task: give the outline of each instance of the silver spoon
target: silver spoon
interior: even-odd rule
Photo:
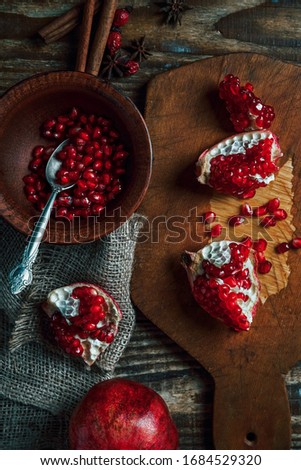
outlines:
[[[31,283],[33,278],[32,271],[32,267],[36,259],[41,242],[50,217],[54,202],[58,194],[62,191],[71,188],[75,183],[62,186],[56,182],[56,174],[63,163],[56,158],[57,153],[70,141],[66,139],[54,150],[49,159],[46,168],[46,179],[52,188],[52,192],[38,220],[35,225],[23,255],[21,263],[16,266],[11,272],[9,276],[9,282],[12,294],[18,294]]]

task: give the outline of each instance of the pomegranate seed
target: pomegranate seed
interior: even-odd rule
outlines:
[[[266,214],[267,212],[267,207],[263,206],[259,206],[261,207],[256,207],[253,212],[253,215],[259,217],[260,217]]]
[[[259,263],[260,263],[266,260],[264,252],[259,251],[255,253],[256,258],[258,262]]]
[[[286,211],[283,209],[278,209],[273,212],[273,217],[274,215],[275,219],[280,221],[281,220],[285,220],[287,217],[288,216]]]
[[[253,243],[251,238],[250,237],[246,237],[239,243],[241,243],[247,247],[247,248],[251,248]]]
[[[280,199],[278,198],[274,198],[267,203],[267,208],[268,212],[273,214],[275,210],[279,208],[280,204]]]
[[[266,227],[271,227],[276,225],[276,218],[273,216],[269,215],[260,220],[260,224],[261,226]]]
[[[272,267],[272,263],[270,261],[266,260],[261,262],[258,265],[258,272],[261,274],[265,274],[269,273]]]
[[[245,203],[243,205],[242,203],[241,209],[240,211],[241,215],[246,216],[251,216],[253,215],[253,211],[251,206],[249,205],[251,204]]]
[[[100,204],[93,204],[91,207],[91,211],[93,215],[99,215],[105,208],[106,207]]]
[[[231,227],[232,226],[240,225],[245,222],[246,219],[242,216],[232,216],[228,219],[228,223]]]
[[[298,238],[294,238],[291,242],[290,244],[292,248],[298,249],[301,248],[301,238],[297,237]]]
[[[221,235],[223,227],[221,226],[223,225],[217,224],[213,226],[210,233],[212,238],[215,238]]]
[[[207,211],[209,212],[204,213],[204,223],[206,224],[210,224],[214,222],[216,218],[216,214],[212,211]]]
[[[290,249],[290,245],[286,242],[281,242],[283,243],[278,244],[275,249],[277,253],[281,254],[286,252]]]
[[[49,130],[53,128],[56,124],[57,123],[56,119],[50,119],[46,121],[45,121],[43,125],[44,129]]]
[[[33,150],[33,156],[36,158],[41,157],[44,152],[45,148],[44,146],[36,146]]]
[[[267,246],[267,241],[265,239],[259,238],[259,239],[253,242],[253,247],[255,251],[262,252],[266,250]]]

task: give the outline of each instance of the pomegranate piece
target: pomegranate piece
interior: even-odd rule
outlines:
[[[223,322],[230,327],[237,331],[248,330],[255,314],[259,299],[260,286],[256,272],[256,265],[252,250],[244,243],[228,241],[213,242],[203,248],[196,253],[185,252],[182,259],[187,272],[193,295],[198,304],[213,317]]]
[[[237,134],[222,141],[211,148],[204,151],[200,156],[196,164],[196,172],[198,181],[202,184],[206,184],[219,192],[244,199],[254,197],[257,188],[266,186],[275,179],[275,175],[279,169],[277,162],[282,155],[277,136],[269,131],[256,132],[252,132]]]
[[[278,244],[275,249],[277,253],[281,254],[286,252],[289,251],[290,247],[289,243],[285,242],[281,242],[283,243]]]
[[[299,237],[297,237],[293,239],[290,243],[291,247],[295,249],[300,249],[301,247],[301,238]]]
[[[216,214],[212,211],[209,211],[205,213],[203,217],[204,219],[204,223],[206,224],[210,224],[214,222],[216,218]]]
[[[152,389],[142,384],[123,378],[114,378],[97,384],[92,387],[73,411],[69,425],[69,441],[71,450],[176,450],[178,446],[178,432],[165,402],[159,394]]]
[[[74,356],[81,357],[85,363],[91,366],[114,339],[117,333],[119,322],[122,316],[121,311],[116,301],[105,291],[101,287],[91,284],[78,283],[58,288],[49,293],[47,300],[42,306],[44,310],[50,318],[50,325],[55,339],[58,344],[65,352]]]
[[[252,83],[246,83],[243,87],[241,84],[239,78],[231,74],[227,74],[219,85],[219,95],[221,99],[225,101],[227,110],[230,114],[230,119],[236,132],[241,132],[249,130],[260,130],[269,128],[275,116],[274,110],[272,106],[264,104],[261,99],[254,94]]]

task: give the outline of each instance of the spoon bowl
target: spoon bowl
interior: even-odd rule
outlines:
[[[47,163],[45,171],[45,175],[48,183],[49,183],[53,190],[56,190],[58,194],[58,192],[69,189],[75,185],[75,182],[67,185],[59,185],[56,180],[56,175],[58,171],[62,166],[62,162],[56,158],[57,153],[61,151],[69,142],[69,139],[65,139],[61,144],[57,146],[51,155]]]

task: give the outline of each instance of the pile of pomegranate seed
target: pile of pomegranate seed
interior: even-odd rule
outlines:
[[[83,113],[79,108],[73,107],[69,112],[54,118],[47,119],[43,124],[41,130],[43,137],[60,142],[69,137],[71,141],[57,155],[58,159],[62,161],[62,166],[56,175],[58,183],[64,185],[76,183],[74,187],[60,193],[55,203],[55,216],[67,218],[71,220],[76,216],[85,218],[91,215],[96,216],[102,212],[108,203],[118,195],[122,188],[122,178],[126,171],[126,160],[128,155],[119,133],[113,126],[111,120],[92,114],[88,115]],[[42,210],[48,200],[51,190],[46,180],[45,173],[46,164],[54,149],[54,145],[46,146],[39,145],[34,148],[32,154],[32,159],[29,165],[30,173],[23,178],[25,185],[25,193],[28,200],[33,203],[38,210]]]
[[[230,118],[236,132],[242,132],[246,130],[264,129],[268,129],[275,116],[273,107],[269,105],[265,105],[260,98],[255,95],[253,91],[253,85],[250,83],[246,83],[243,87],[240,82],[240,79],[232,74],[227,74],[219,86],[219,95],[221,99],[225,101],[227,109],[230,114]]]
[[[278,221],[281,221],[286,219],[288,215],[286,211],[280,208],[280,198],[273,198],[262,206],[257,207],[253,208],[247,203],[243,204],[240,211],[241,215],[252,217],[250,216],[260,217],[265,216],[260,221],[260,225],[264,227],[270,227],[275,226]]]
[[[88,364],[92,364],[96,360],[98,356],[114,339],[117,333],[119,321],[121,317],[120,309],[111,297],[97,286],[81,284],[76,284],[54,290],[49,295],[47,301],[43,307],[50,317],[50,325],[55,339],[59,346],[67,353],[76,356],[81,356]]]

